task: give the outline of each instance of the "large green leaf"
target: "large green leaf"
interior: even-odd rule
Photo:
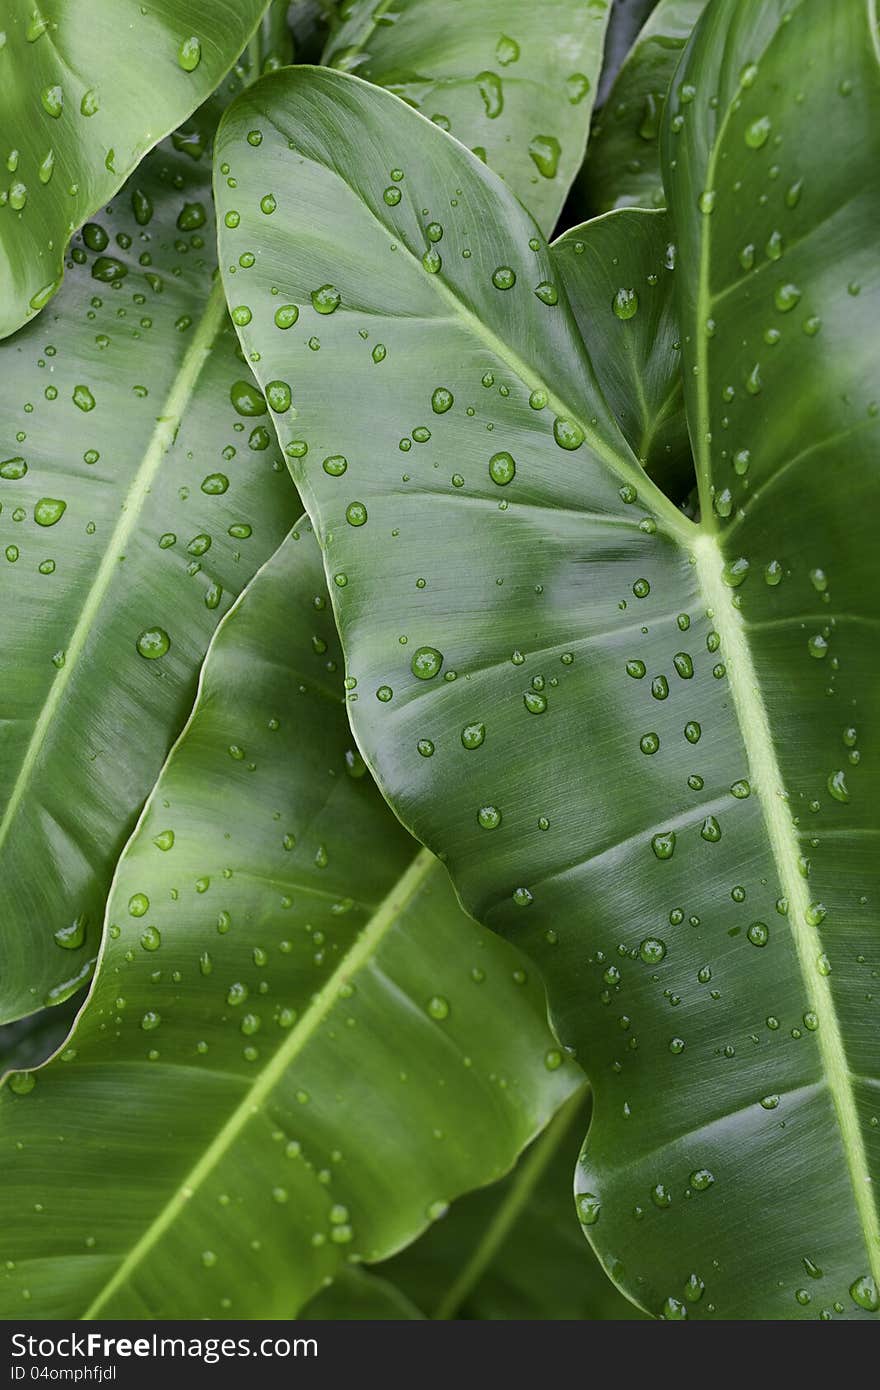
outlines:
[[[303,1309],[304,1318],[411,1317],[530,1320],[634,1319],[642,1316],[616,1290],[595,1259],[587,1257],[572,1209],[571,1176],[589,1109],[582,1095],[574,1094],[521,1159],[513,1173],[494,1186],[463,1197],[411,1247],[374,1270],[338,1280]]]
[[[114,195],[144,155],[207,98],[248,42],[267,0],[155,0],[149,6],[126,0],[6,0],[0,36],[0,124],[3,128],[9,181],[0,198],[0,338],[10,334],[42,308],[61,284],[66,246],[72,233]]]
[[[586,161],[578,181],[577,202],[592,213],[626,206],[663,207],[664,196],[659,157],[659,136],[667,94],[685,44],[707,0],[661,0],[636,39],[595,122]]]
[[[362,749],[401,819],[448,862],[466,907],[541,962],[559,1035],[576,1052],[595,1085],[596,1109],[578,1180],[583,1222],[606,1268],[642,1307],[674,1317],[869,1316],[878,1305],[876,991],[879,686],[872,573],[877,496],[872,362],[877,346],[876,224],[880,86],[867,6],[766,5],[720,0],[696,30],[685,74],[697,93],[667,156],[691,430],[700,450],[701,524],[685,520],[641,472],[602,395],[564,293],[548,306],[533,290],[559,281],[557,260],[510,194],[486,168],[388,95],[338,74],[283,72],[256,85],[227,115],[219,140],[237,187],[217,194],[241,219],[220,241],[224,269],[246,245],[261,247],[246,297],[253,316],[241,335],[263,381],[293,381],[298,417],[278,429],[318,527],[347,658],[351,714]],[[332,283],[340,308],[322,321],[318,354],[275,328],[273,285],[300,307],[304,335],[313,331],[312,295]],[[259,202],[271,188],[285,221],[261,237]]]
[[[324,64],[352,72],[395,93],[465,143],[502,176],[548,234],[553,229],[583,157],[602,57],[610,0],[483,0],[477,5],[468,0],[394,0],[349,0],[324,54]]]
[[[6,1317],[287,1317],[351,1258],[384,1258],[419,1233],[459,1192],[499,1177],[582,1078],[548,1031],[542,986],[511,948],[468,919],[458,906],[444,868],[406,834],[383,804],[352,745],[343,699],[341,659],[317,548],[307,527],[285,543],[221,625],[206,661],[195,711],[159,780],[118,868],[108,906],[108,930],[92,994],[63,1055],[40,1072],[11,1075],[0,1091],[4,1253],[0,1309]]]
[[[147,156],[123,192],[74,240],[71,269],[59,294],[38,319],[0,346],[0,412],[6,428],[0,473],[0,554],[6,598],[0,617],[0,642],[7,659],[0,708],[0,954],[0,1022],[60,999],[90,974],[112,868],[171,743],[191,708],[199,665],[218,619],[294,522],[300,507],[274,443],[266,405],[241,359],[216,272],[210,162],[212,131],[224,99],[241,85],[238,74],[184,129]]]

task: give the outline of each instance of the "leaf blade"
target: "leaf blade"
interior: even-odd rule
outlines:
[[[493,0],[478,6],[457,6],[453,15],[444,7],[405,0],[393,9],[360,0],[350,8],[323,52],[325,65],[352,72],[395,93],[479,153],[530,210],[547,234],[552,231],[584,154],[594,94],[597,88],[610,5],[601,0],[584,7],[567,0],[549,0],[538,9],[524,0]]]
[[[213,91],[246,44],[266,6],[264,0],[230,4],[217,0],[145,8],[132,3],[92,5],[69,0],[48,15],[23,0],[15,0],[4,37],[4,62],[15,61],[16,80],[3,83],[0,118],[15,149],[10,157],[14,193],[0,223],[0,337],[8,336],[46,305],[59,286],[64,272],[63,256],[71,233],[113,196],[147,151],[187,117]],[[133,65],[129,59],[135,45],[140,59]]]
[[[305,528],[282,545],[217,631],[191,721],[171,755],[116,873],[100,967],[88,1002],[62,1056],[24,1079],[12,1073],[0,1090],[7,1169],[7,1246],[17,1254],[0,1285],[4,1308],[18,1309],[24,1286],[38,1315],[162,1317],[188,1310],[198,1318],[226,1308],[243,1317],[288,1316],[355,1252],[372,1259],[394,1252],[430,1223],[455,1193],[501,1173],[581,1078],[554,1048],[539,982],[527,979],[517,956],[462,914],[443,868],[395,824],[354,755],[340,694],[339,656],[315,544]],[[68,1141],[38,1181],[43,1204],[56,1214],[51,1230],[17,1194],[34,1190],[34,1166],[56,1141],[60,1126]]]
[[[296,302],[308,305],[312,280],[345,269],[340,316],[324,330],[320,367],[297,365],[302,408],[290,463],[317,523],[357,701],[350,706],[361,744],[398,814],[426,844],[445,855],[468,908],[541,960],[559,1035],[586,1064],[596,1088],[596,1111],[579,1178],[591,1239],[627,1293],[663,1316],[802,1316],[815,1296],[857,1318],[876,1311],[862,1284],[874,1255],[870,1213],[853,1188],[851,1131],[838,1115],[839,1075],[815,1035],[814,972],[805,972],[800,924],[787,923],[781,880],[790,882],[792,854],[774,838],[772,742],[743,694],[751,680],[732,595],[740,572],[728,570],[710,525],[691,526],[642,481],[631,498],[615,489],[634,480],[628,453],[559,299],[559,320],[536,321],[530,302],[509,283],[505,311],[491,297],[492,266],[501,262],[519,274],[528,231],[494,179],[386,96],[345,79],[303,74],[258,89],[231,111],[221,135],[245,207],[260,194],[272,152],[253,157],[236,134],[262,108],[297,149],[296,187],[327,222],[287,228],[295,250],[266,246],[264,287],[283,272]],[[574,471],[528,397],[552,364],[560,402],[580,396],[584,451]],[[417,279],[418,215],[450,186],[461,189],[447,256]],[[261,356],[262,378],[285,376],[291,361],[256,293],[243,343]],[[419,153],[419,184],[382,212],[382,170],[403,146]],[[358,107],[377,157],[337,139],[331,159],[327,134]],[[745,1245],[723,1214],[723,1202],[761,1213],[762,1240]],[[385,376],[350,348],[358,324],[383,336]],[[405,279],[386,242],[369,231],[378,214],[407,251]],[[825,1282],[803,1301],[788,1297],[809,1258]],[[331,453],[355,461],[342,487],[320,464]],[[797,1197],[780,1206],[777,1174],[797,1166]],[[401,489],[393,437],[406,428],[406,487]],[[419,349],[402,304],[431,322]],[[460,407],[428,414],[440,384]],[[491,474],[491,451],[508,452],[516,467]],[[418,670],[401,650],[402,638],[428,655]],[[679,1034],[669,1010],[685,998],[688,1024]],[[371,547],[363,516],[394,544]],[[440,486],[431,461],[461,470]],[[438,750],[427,763],[415,751],[421,739]],[[780,1019],[800,1021],[776,1045]],[[552,279],[552,253],[533,276]],[[783,1130],[773,1113],[780,1101],[789,1108]],[[472,329],[473,313],[485,313],[488,330]],[[459,737],[480,721],[483,738]],[[223,233],[224,260],[237,243]],[[718,1047],[721,1016],[730,1040]]]

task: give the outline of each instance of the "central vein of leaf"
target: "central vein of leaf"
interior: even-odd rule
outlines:
[[[748,759],[751,782],[759,798],[782,891],[788,903],[788,921],[808,996],[816,1002],[822,1023],[815,1036],[842,1138],[842,1144],[873,1275],[880,1283],[880,1218],[872,1193],[872,1181],[834,994],[828,979],[816,967],[822,944],[818,932],[807,923],[810,896],[799,866],[800,850],[757,674],[741,617],[730,601],[730,594],[721,577],[723,557],[714,537],[703,534],[693,546],[700,583],[722,641],[732,697]]]
[[[203,315],[166,399],[147,448],[125,496],[116,525],[105,549],[103,557],[86,596],[67,645],[65,662],[54,679],[34,727],[0,823],[0,850],[4,845],[61,705],[67,688],[90,635],[99,610],[119,572],[119,562],[140,520],[142,510],[159,469],[175,438],[185,411],[212,346],[224,320],[226,309],[222,285],[219,279],[212,289]]]
[[[83,1321],[96,1318],[151,1251],[240,1135],[255,1113],[284,1077],[289,1067],[311,1039],[337,1002],[340,988],[371,960],[385,936],[393,927],[432,873],[438,870],[438,861],[430,851],[422,848],[379,906],[351,948],[311,1002],[296,1025],[251,1084],[202,1155],[82,1315]]]

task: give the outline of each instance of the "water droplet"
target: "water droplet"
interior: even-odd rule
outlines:
[[[516,466],[513,458],[508,452],[502,451],[492,455],[489,464],[489,475],[498,486],[505,486],[511,482],[516,472]]]
[[[711,1171],[706,1168],[701,1168],[691,1173],[689,1179],[689,1185],[693,1190],[701,1192],[706,1190],[714,1184],[715,1180],[714,1176]]]
[[[197,36],[189,36],[183,40],[179,46],[177,57],[179,66],[186,72],[193,72],[198,66],[201,60],[201,44]]]
[[[548,281],[545,281],[538,284],[534,290],[534,294],[545,304],[549,306],[555,306],[558,302],[558,291],[555,285]]]
[[[749,148],[757,150],[765,146],[770,134],[772,124],[766,115],[753,120],[746,128],[744,132],[744,141]]]
[[[48,498],[42,498],[34,505],[34,520],[39,526],[48,528],[55,525],[62,517],[66,509],[67,504],[63,500]]]
[[[224,473],[214,473],[206,476],[202,481],[200,485],[201,491],[207,495],[222,495],[229,489],[229,478]]]
[[[660,746],[660,741],[659,736],[654,732],[644,734],[640,739],[640,748],[643,754],[652,755],[656,753]]]
[[[80,914],[68,925],[60,928],[53,933],[54,939],[59,947],[69,950],[80,948],[84,944],[87,922],[86,914]]]
[[[645,964],[652,965],[657,965],[664,959],[667,953],[666,943],[661,939],[653,937],[647,937],[640,943],[639,952],[640,957]]]
[[[430,680],[438,674],[443,664],[443,654],[438,650],[429,646],[421,646],[414,653],[410,663],[412,674],[421,680]]]
[[[498,118],[503,110],[504,103],[502,83],[497,74],[489,71],[485,71],[477,75],[476,81],[484,106],[486,115],[491,119]]]
[[[558,446],[566,450],[571,451],[578,449],[583,443],[585,438],[584,432],[577,423],[558,416],[554,421],[553,429],[554,439]]]
[[[651,845],[654,854],[660,860],[670,860],[673,856],[676,843],[676,835],[674,831],[656,833],[652,838]]]
[[[532,714],[541,714],[547,711],[548,704],[546,697],[539,692],[533,691],[526,691],[523,696],[525,708]]]
[[[788,312],[795,307],[801,298],[801,290],[794,284],[789,282],[777,287],[774,294],[775,307],[781,312]]]
[[[140,937],[140,943],[143,949],[152,953],[161,947],[161,934],[158,928],[150,924],[145,930]]]
[[[724,564],[721,577],[724,583],[730,587],[736,588],[742,585],[748,576],[750,565],[749,561],[744,557],[739,557]]]
[[[91,390],[87,386],[81,385],[77,385],[74,389],[72,398],[75,405],[83,412],[89,412],[95,408],[96,402]]]
[[[158,1027],[162,1020],[160,1014],[153,1010],[147,1010],[142,1017],[140,1026],[143,1031],[152,1031]]]
[[[760,921],[755,921],[747,928],[747,939],[754,945],[758,947],[765,947],[769,940],[769,929],[765,923]]]
[[[827,789],[832,798],[840,802],[845,803],[849,801],[849,794],[846,783],[845,770],[838,770],[830,774],[827,780]]]
[[[807,643],[809,654],[816,659],[823,659],[827,656],[828,650],[828,643],[825,637],[820,634],[815,634],[809,638]]]
[[[558,139],[551,135],[535,135],[529,143],[529,155],[542,177],[549,179],[554,178],[557,172],[561,149]]]
[[[601,1202],[598,1196],[590,1192],[578,1193],[576,1200],[576,1206],[579,1222],[585,1226],[592,1226],[598,1221],[601,1209]]]
[[[716,818],[710,815],[704,819],[700,832],[702,838],[708,842],[713,843],[717,843],[721,837],[721,828]]]
[[[529,889],[525,887],[517,887],[512,894],[513,901],[517,906],[524,907],[530,905],[533,900],[533,896]]]
[[[857,1306],[867,1311],[875,1312],[880,1310],[880,1298],[874,1277],[869,1274],[864,1274],[858,1278],[850,1285],[849,1292],[851,1298]]]
[[[516,282],[516,273],[510,266],[499,266],[492,273],[492,282],[495,287],[500,290],[508,290],[512,288]]]
[[[247,417],[261,416],[267,412],[266,402],[262,394],[253,382],[241,380],[234,383],[230,389],[230,400],[238,414]]]
[[[462,745],[469,750],[473,750],[481,746],[485,739],[485,725],[481,722],[475,722],[466,725],[462,728],[460,737]]]
[[[136,648],[139,654],[146,659],[153,660],[164,656],[170,648],[171,640],[167,632],[159,627],[144,629],[136,640]]]
[[[477,815],[478,822],[482,828],[489,830],[493,830],[501,824],[502,818],[502,814],[500,810],[493,805],[485,805],[479,808]]]
[[[637,312],[639,303],[637,292],[631,288],[621,288],[616,291],[612,301],[612,308],[617,318],[623,321],[633,318]]]
[[[449,1016],[450,1010],[450,1006],[448,1001],[444,996],[436,995],[430,998],[427,1004],[427,1013],[434,1019],[439,1021],[444,1020]]]

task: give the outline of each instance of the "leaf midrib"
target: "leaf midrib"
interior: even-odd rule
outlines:
[[[0,824],[0,846],[2,850],[33,775],[70,681],[77,668],[97,614],[118,572],[119,561],[136,527],[156,476],[175,438],[183,416],[215,340],[225,320],[226,307],[222,284],[218,277],[210,293],[204,310],[166,398],[139,466],[121,504],[119,517],[107,544],[100,564],[83,603],[66,650],[65,662],[51,684],[14,780]]]
[[[697,370],[695,374],[697,479],[701,510],[700,534],[693,546],[697,577],[725,650],[728,682],[749,768],[750,779],[756,791],[783,895],[788,903],[787,921],[807,996],[815,1001],[822,1021],[816,1035],[820,1057],[840,1135],[857,1214],[872,1275],[880,1284],[880,1214],[872,1198],[872,1179],[835,998],[827,977],[819,973],[816,960],[822,949],[821,933],[806,924],[811,900],[800,866],[800,848],[766,707],[745,624],[721,577],[724,558],[712,508],[712,455],[709,396],[709,337],[702,331],[713,301],[710,284],[712,214],[703,215],[695,309]],[[716,131],[707,163],[704,189],[713,190],[719,153],[741,91],[738,86]],[[779,24],[762,51],[762,61],[784,28]]]
[[[561,1107],[543,1133],[522,1160],[509,1189],[489,1221],[466,1263],[431,1315],[434,1320],[453,1320],[462,1304],[482,1277],[514,1228],[541,1178],[570,1131],[576,1116],[580,1111],[588,1088],[585,1081]]]
[[[821,1025],[815,1036],[837,1123],[871,1271],[880,1284],[880,1216],[872,1198],[872,1180],[835,998],[827,977],[819,972],[816,961],[822,949],[822,935],[806,923],[811,898],[800,868],[800,849],[759,679],[743,621],[722,578],[723,557],[715,536],[704,533],[694,545],[697,577],[720,636],[735,713],[748,762],[750,780],[758,797],[782,893],[788,904],[787,921],[807,996],[820,1015]]]
[[[294,1060],[313,1037],[338,1000],[339,989],[371,961],[384,938],[395,925],[430,875],[439,870],[438,861],[429,850],[421,848],[379,905],[351,948],[315,996],[297,1023],[260,1073],[256,1076],[209,1145],[82,1315],[82,1320],[93,1320],[149,1254],[237,1138],[258,1108],[281,1080]]]
[[[364,211],[382,231],[390,244],[400,249],[428,280],[439,295],[454,311],[454,322],[460,322],[476,338],[483,341],[490,352],[523,384],[534,390],[538,385],[547,396],[548,404],[556,416],[574,423],[581,429],[587,448],[618,477],[627,483],[635,486],[645,509],[651,511],[683,545],[698,531],[696,525],[683,514],[640,467],[621,433],[620,440],[628,452],[617,452],[598,434],[586,415],[559,396],[539,372],[508,347],[458,296],[439,274],[429,274],[423,270],[420,260],[401,236],[393,234],[382,219],[338,170],[319,160],[307,156],[310,163],[318,165],[348,188]],[[283,129],[270,111],[260,106],[260,114],[286,142],[292,139],[292,133]],[[591,384],[606,408],[610,421],[614,417],[594,372],[585,346],[584,357],[591,370]],[[375,87],[348,72],[343,80],[357,83],[375,93]],[[455,141],[468,159],[476,159],[465,146]],[[322,68],[301,68],[304,73],[330,71]],[[412,115],[431,125],[421,113],[413,110]],[[566,294],[565,308],[574,319]],[[238,336],[244,341],[246,330]],[[552,255],[554,243],[548,243]],[[580,337],[575,323],[575,334]]]

